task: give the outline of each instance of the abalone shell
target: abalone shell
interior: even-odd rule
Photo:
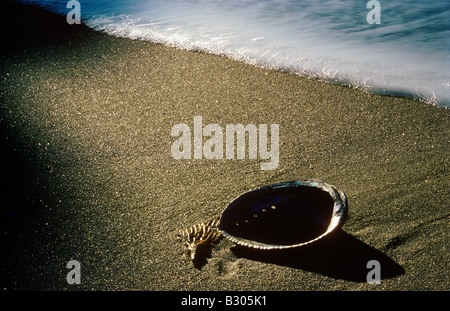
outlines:
[[[317,241],[343,225],[347,216],[347,200],[345,194],[334,187],[319,180],[302,180],[273,184],[244,193],[229,204],[221,214],[219,230],[226,238],[239,245],[262,249],[280,249],[298,247]]]

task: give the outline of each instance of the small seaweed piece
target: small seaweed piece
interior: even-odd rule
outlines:
[[[193,225],[188,228],[179,231],[178,236],[182,239],[184,243],[187,248],[187,253],[191,260],[194,262],[198,260],[199,246],[210,246],[216,243],[221,239],[222,235],[218,229],[219,225],[219,219],[215,219],[205,223],[201,223]]]

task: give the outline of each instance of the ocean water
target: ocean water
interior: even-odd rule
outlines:
[[[444,107],[450,107],[450,1],[434,0],[418,1],[380,0],[380,24],[369,24],[366,18],[373,7],[367,8],[368,0],[157,0],[79,0],[82,21],[94,29],[119,36],[161,43],[185,49],[218,54],[259,66],[286,71],[296,74],[363,89],[373,93],[399,95],[411,97]],[[65,0],[23,0],[18,2],[41,5],[51,11],[65,15],[70,11]]]

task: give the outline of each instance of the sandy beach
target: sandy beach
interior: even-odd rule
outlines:
[[[68,25],[65,18],[34,8],[3,2],[2,36],[8,38],[0,57],[0,118],[2,153],[6,156],[2,162],[2,180],[7,183],[2,189],[2,236],[5,247],[2,290],[59,290],[260,291],[412,291],[448,290],[450,285],[448,240],[449,210],[449,152],[450,122],[448,110],[412,99],[375,95],[359,90],[253,66],[223,57],[178,49],[154,43],[115,37],[92,30],[83,25]],[[270,252],[239,247],[224,239],[214,247],[204,263],[196,267],[185,255],[183,245],[177,239],[178,230],[217,217],[232,200],[247,191],[273,183],[304,179],[321,179],[346,193],[348,200],[349,216],[341,230],[324,240],[296,250]],[[204,124],[279,124],[279,164],[275,170],[260,170],[260,159],[174,159],[171,152],[173,126],[179,124],[194,125],[194,116],[201,116]],[[67,262],[77,260],[81,265],[81,285],[71,285],[66,282]],[[381,284],[367,284],[369,260],[379,260],[381,267]]]

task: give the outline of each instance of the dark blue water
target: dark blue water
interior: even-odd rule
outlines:
[[[320,0],[298,1],[265,0],[199,0],[195,1],[181,0],[174,1],[148,0],[80,0],[82,18],[88,26],[114,35],[153,41],[191,50],[198,50],[226,56],[260,66],[288,71],[293,73],[360,88],[374,93],[402,95],[416,98],[445,107],[450,107],[450,69],[449,64],[450,48],[449,30],[450,1],[380,1],[380,24],[369,24],[366,18],[372,7],[367,8],[367,0]],[[46,0],[22,1],[37,4],[64,15],[71,10],[65,7],[68,1]]]

